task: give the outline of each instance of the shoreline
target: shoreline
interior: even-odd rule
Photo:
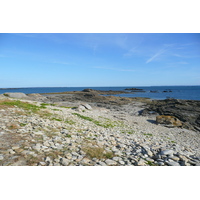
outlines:
[[[69,94],[65,97],[59,96],[48,97],[37,94],[33,94],[27,95],[22,98],[12,98],[0,95],[0,102],[10,101],[18,103],[14,107],[6,107],[7,104],[0,104],[0,121],[1,125],[0,130],[1,147],[0,158],[0,165],[29,166],[29,165],[40,166],[117,166],[191,166],[200,165],[200,135],[197,131],[176,127],[170,128],[156,122],[156,115],[154,114],[144,116],[139,114],[144,110],[148,108],[148,102],[151,106],[151,101],[147,100],[138,100],[110,97],[105,97],[89,92],[83,94],[75,95]],[[27,102],[34,106],[27,106]],[[22,103],[17,102],[18,100]]]

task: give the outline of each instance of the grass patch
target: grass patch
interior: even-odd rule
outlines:
[[[44,103],[39,104],[42,106],[55,106],[57,104],[52,104]]]
[[[58,109],[51,109],[54,111],[61,111]]]
[[[19,129],[19,126],[16,124],[13,123],[9,125],[8,128],[8,129],[12,130],[17,129]]]
[[[72,125],[76,123],[75,122],[71,120],[65,120],[65,123]]]
[[[69,107],[61,106],[59,107],[70,109],[75,109],[79,107]]]
[[[20,123],[21,128],[22,127],[26,126],[26,123]]]
[[[153,134],[148,134],[150,133],[144,134],[146,133],[142,134],[148,136],[153,136]]]
[[[108,121],[104,122],[104,123],[89,117],[76,113],[72,113],[72,114],[77,116],[82,119],[93,122],[95,124],[98,126],[101,126],[105,128],[112,128],[116,126],[116,124],[112,123],[114,122]]]
[[[104,148],[100,147],[87,147],[83,148],[83,150],[89,158],[105,159],[108,158],[106,159],[110,158],[109,159],[114,157],[114,154],[112,152],[108,152],[104,153]]]
[[[71,135],[69,134],[66,135],[67,138],[71,138]]]
[[[0,104],[0,108],[1,106],[8,107],[17,107],[23,109],[27,111],[30,111],[34,113],[38,113],[38,111],[40,111],[42,109],[47,108],[44,106],[37,106],[26,102],[18,101],[20,100],[13,101],[8,100],[4,101],[1,101]]]
[[[59,121],[63,121],[61,119],[55,118],[51,118],[51,120]]]

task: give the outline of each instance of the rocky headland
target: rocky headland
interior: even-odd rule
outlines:
[[[87,89],[79,92],[71,92],[48,94],[36,94],[8,93],[0,95],[0,165],[6,166],[10,165],[17,166],[28,166],[32,165],[37,166],[139,166],[193,166],[200,165],[200,139],[199,124],[200,108],[199,101],[170,100],[156,101],[145,98],[126,98],[110,96],[122,91],[99,91]]]

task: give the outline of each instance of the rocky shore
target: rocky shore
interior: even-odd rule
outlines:
[[[200,134],[198,130],[199,110],[199,104],[196,102],[195,112],[191,111],[192,103],[187,101],[185,102],[189,107],[182,112],[178,112],[175,116],[172,111],[173,106],[177,111],[183,109],[184,101],[179,101],[174,107],[172,99],[164,103],[157,101],[159,109],[156,109],[156,102],[149,99],[141,98],[125,98],[110,96],[101,96],[106,92],[88,90],[79,92],[67,92],[63,94],[32,94],[26,95],[22,93],[8,93],[0,96],[0,165],[3,166],[76,166],[200,166]],[[178,118],[182,124],[178,126],[158,123],[157,117],[166,114]],[[189,111],[195,124],[184,117],[184,111],[187,116]],[[166,108],[171,108],[170,112],[164,112]],[[110,90],[108,95],[114,94]],[[182,118],[180,118],[180,113],[182,113]]]

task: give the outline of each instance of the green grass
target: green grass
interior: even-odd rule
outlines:
[[[157,164],[153,162],[149,161],[146,160],[146,164],[149,166],[157,166]]]
[[[142,134],[148,136],[153,136],[153,134],[148,134],[150,133],[144,134],[146,133]]]
[[[63,121],[61,119],[55,118],[51,118],[51,120],[59,121]]]
[[[20,123],[21,128],[22,127],[27,125],[24,123]]]
[[[93,122],[95,125],[104,127],[105,128],[112,128],[116,126],[116,124],[112,123],[114,122],[108,121],[104,122],[104,123],[89,117],[82,115],[81,115],[77,113],[72,113],[72,114],[77,116],[82,119]]]
[[[71,120],[65,120],[65,123],[72,125],[76,123],[75,122]]]
[[[44,103],[39,104],[42,106],[55,106],[57,104],[52,104]]]
[[[70,109],[75,109],[79,107],[69,107],[61,106],[59,107]]]
[[[32,111],[30,112],[36,113],[42,109],[46,108],[46,107],[42,105],[43,106],[37,106],[26,102],[18,101],[20,100],[12,101],[6,100],[8,101],[1,101],[0,104],[1,105],[9,107],[16,107],[21,108],[27,111]]]

